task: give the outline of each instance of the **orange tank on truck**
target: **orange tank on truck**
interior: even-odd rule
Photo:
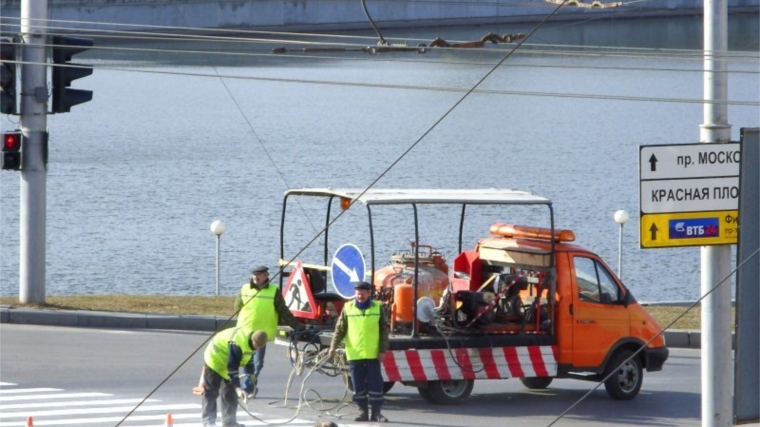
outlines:
[[[466,221],[478,205],[548,207],[548,224],[554,224],[552,203],[548,199],[525,192],[506,189],[485,189],[441,190],[373,189],[367,190],[322,188],[290,190],[285,195],[329,198],[327,214],[336,200],[340,209],[349,209],[358,203],[366,205],[370,227],[368,265],[339,263],[341,271],[329,266],[328,234],[324,238],[323,260],[312,264],[287,259],[281,247],[282,292],[293,314],[311,328],[290,335],[292,350],[303,355],[305,365],[315,364],[331,340],[335,322],[346,300],[352,298],[352,288],[344,283],[342,293],[329,289],[330,275],[340,271],[361,275],[374,285],[373,298],[381,302],[390,322],[389,347],[382,364],[386,392],[396,383],[417,388],[423,399],[435,404],[459,403],[471,394],[475,380],[519,379],[528,389],[544,389],[557,377],[602,382],[613,399],[624,400],[636,398],[642,386],[645,372],[660,371],[669,355],[660,327],[600,256],[577,244],[572,230],[516,225],[496,221],[468,251],[462,245]],[[376,256],[372,214],[386,205],[422,204],[455,204],[459,213],[458,247],[449,263],[434,245],[420,244],[417,213],[410,219],[416,233],[410,249],[393,252],[389,262]]]

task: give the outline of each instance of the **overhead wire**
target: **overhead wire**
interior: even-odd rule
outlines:
[[[560,96],[597,99],[642,100],[661,102],[683,102],[704,104],[705,100],[690,100],[670,98],[622,97],[613,96],[574,94],[549,93],[491,90],[483,90],[478,88],[486,78],[490,75],[524,43],[520,42],[497,64],[469,90],[438,120],[393,163],[364,190],[365,192],[371,188],[417,145],[467,97],[473,93],[482,93],[535,96]],[[353,86],[404,89],[411,89],[434,90],[446,92],[461,92],[465,89],[425,87],[404,85],[386,85],[356,84],[341,82],[317,81],[294,79],[277,79],[233,76],[222,76],[217,73],[216,77],[221,79],[228,78],[239,78],[257,80],[318,84],[333,84]],[[669,328],[681,317],[721,284],[731,276],[729,275],[713,287],[709,292],[677,318],[663,329],[663,331]],[[595,388],[560,415],[559,420],[571,410],[601,384],[600,382]],[[758,106],[757,102],[728,101],[728,105],[743,105]],[[529,36],[533,35],[538,28],[562,6],[560,6],[534,29]],[[179,73],[173,72],[161,74],[208,76],[195,73]],[[167,379],[174,375],[179,368],[184,365],[195,352],[171,373]],[[303,250],[315,241],[311,240],[294,258],[295,259]],[[328,226],[332,225],[342,214],[341,212]],[[325,232],[326,226],[315,238]],[[135,71],[122,69],[119,71]],[[268,39],[266,43],[272,43]],[[225,88],[229,91],[225,83]],[[249,128],[253,126],[249,123]]]
[[[596,390],[610,378],[616,374],[618,369],[633,358],[638,356],[651,343],[674,325],[691,310],[698,305],[708,296],[713,293],[716,289],[728,280],[742,267],[760,252],[760,248],[753,252],[745,259],[738,264],[732,271],[714,285],[703,295],[696,301],[691,304],[679,315],[672,320],[655,335],[645,343],[618,366],[613,369],[610,369],[610,373],[608,374],[591,389],[548,424],[546,427],[550,427],[554,425],[572,410],[586,399]]]
[[[504,62],[511,56],[511,52],[518,49],[523,42],[529,38],[563,6],[560,4],[548,15],[523,39],[519,41],[512,51],[507,53],[503,58],[486,73],[437,120],[418,138],[393,162],[382,171],[350,204],[346,209],[341,211],[318,233],[292,257],[289,263],[292,263],[296,259],[321,236],[337,221],[341,218],[348,209],[355,204],[360,197],[373,187],[408,154],[423,140],[447,117],[479,86]],[[198,348],[189,355],[164,379],[160,382],[158,386],[118,423],[116,427],[120,426],[123,422],[157,390],[164,384],[202,348],[213,336],[209,336]],[[275,278],[281,274],[281,270],[275,274]],[[237,312],[227,320],[231,320]],[[568,1],[564,0],[563,4]]]
[[[760,101],[746,100],[706,100],[698,98],[679,98],[589,94],[577,93],[527,91],[521,90],[483,89],[477,88],[472,90],[464,88],[396,84],[384,83],[363,83],[340,81],[300,79],[256,76],[222,75],[194,72],[150,70],[122,67],[117,67],[98,65],[93,68],[116,71],[191,77],[207,77],[280,83],[286,83],[366,88],[408,90],[425,91],[447,93],[471,93],[497,95],[568,98],[581,99],[627,101],[646,102],[660,102],[690,104],[723,104],[731,106],[737,106],[756,107],[760,106]],[[16,61],[17,64],[35,64],[34,62]],[[85,66],[67,65],[66,67],[75,68]]]
[[[184,40],[197,41],[209,41],[243,43],[280,43],[314,45],[325,43],[312,40],[259,38],[251,38],[241,37],[240,34],[269,34],[283,36],[292,36],[318,38],[356,39],[362,40],[367,39],[374,40],[374,37],[339,34],[313,33],[301,33],[249,30],[233,30],[163,26],[146,26],[150,28],[165,29],[189,30],[235,34],[237,36],[227,36],[152,32],[148,31],[126,30],[104,30],[73,27],[57,27],[40,25],[39,28],[64,30],[68,29],[86,32],[104,31],[111,35],[127,35],[123,39],[167,40],[180,41]],[[705,51],[699,50],[625,47],[595,46],[584,46],[580,49],[577,45],[543,44],[540,46],[551,47],[567,47],[584,50],[593,49],[615,49],[621,51],[654,51],[666,56],[673,59],[673,53],[685,52],[687,56],[702,57]],[[77,22],[102,25],[127,26],[135,26],[130,24],[102,23],[87,21],[64,21],[68,22]],[[343,46],[352,47],[361,46],[354,43],[345,43],[331,42],[330,46]],[[525,44],[525,50],[530,49],[531,53],[545,53],[545,51],[538,51],[533,49],[534,44]],[[737,57],[741,55],[730,51],[724,54],[729,57]],[[406,40],[417,42],[427,41],[425,39],[411,38]],[[111,47],[103,47],[94,46],[93,49],[108,49]],[[438,48],[442,50],[448,49],[462,51],[462,49],[448,48]],[[103,34],[98,34],[99,37],[107,37]],[[60,20],[48,20],[55,23]],[[747,57],[756,59],[756,55]],[[68,33],[61,33],[57,35],[63,35]],[[484,50],[476,50],[480,53]],[[497,49],[488,49],[492,51]]]

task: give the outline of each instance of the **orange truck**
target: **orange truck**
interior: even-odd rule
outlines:
[[[528,389],[545,389],[556,378],[571,378],[598,382],[602,380],[610,397],[625,401],[636,397],[643,383],[644,371],[661,371],[669,353],[658,324],[598,255],[576,244],[573,231],[555,228],[552,202],[527,192],[504,189],[368,189],[317,188],[290,190],[285,193],[281,228],[280,287],[291,310],[309,328],[306,334],[288,334],[291,344],[302,351],[328,348],[337,315],[353,292],[350,282],[362,279],[374,284],[373,298],[381,300],[391,322],[390,348],[382,364],[386,392],[396,383],[416,387],[423,399],[435,404],[456,404],[470,396],[475,380],[518,378]],[[325,227],[319,239],[325,247],[316,251],[318,262],[285,257],[289,232],[300,228],[287,222],[293,211],[305,213],[301,201],[293,208],[292,199],[316,198],[318,206],[326,207]],[[454,205],[434,212],[456,212],[458,216],[458,249],[451,266],[434,247],[420,242],[419,209],[430,205]],[[413,214],[405,227],[415,232],[409,248],[392,254],[390,260],[376,260],[375,242],[381,240],[374,226],[388,205],[408,205]],[[502,219],[492,222],[471,249],[463,249],[463,238],[468,220],[484,219],[474,212],[486,205]],[[337,234],[351,241],[360,228],[354,217],[365,207],[369,235],[355,240],[369,243],[369,254],[357,256],[349,241],[331,242],[329,238]],[[537,221],[535,210],[548,212],[543,227],[510,224],[500,210],[517,207],[529,210],[529,218]],[[340,235],[341,215],[352,212],[354,219],[344,221],[349,230]],[[404,219],[392,217],[393,230],[382,233],[396,235]],[[438,233],[450,232],[444,228],[433,228]]]

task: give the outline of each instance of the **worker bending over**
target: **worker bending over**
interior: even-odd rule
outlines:
[[[203,396],[202,405],[202,419],[204,427],[216,427],[217,409],[217,397],[221,396],[222,427],[244,427],[236,422],[236,416],[238,405],[238,398],[245,399],[254,392],[253,363],[253,354],[267,344],[267,334],[263,331],[255,331],[251,328],[239,328],[235,327],[223,330],[216,334],[211,340],[204,352],[204,365],[202,377],[202,384],[197,392]],[[240,373],[241,366],[244,372]]]

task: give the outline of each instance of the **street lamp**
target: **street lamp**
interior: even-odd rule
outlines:
[[[623,240],[623,225],[627,222],[629,218],[629,214],[624,210],[617,210],[614,214],[614,219],[619,225],[619,242],[618,265],[618,276],[622,281],[622,262]]]
[[[210,228],[211,232],[217,236],[216,253],[216,295],[219,296],[220,294],[220,239],[225,230],[225,224],[221,221],[217,220],[211,224]]]

